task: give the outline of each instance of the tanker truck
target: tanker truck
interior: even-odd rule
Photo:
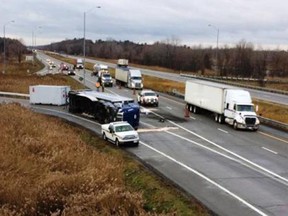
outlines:
[[[187,80],[185,88],[185,100],[187,108],[189,111],[196,114],[203,110],[210,111],[202,113],[212,113],[216,122],[221,123],[226,123],[233,126],[234,129],[248,129],[256,131],[259,127],[260,122],[254,110],[254,106],[249,92],[245,90],[237,88],[230,87],[226,87],[220,84],[199,80]]]

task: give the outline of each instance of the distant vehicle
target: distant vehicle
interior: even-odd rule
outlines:
[[[96,63],[93,67],[93,72],[91,74],[92,76],[96,76],[100,77],[101,75],[101,73],[109,73],[108,66],[103,64],[100,64]]]
[[[107,73],[101,73],[100,77],[101,81],[101,85],[105,87],[107,86],[112,87],[113,85],[113,80],[109,72],[105,72]]]
[[[51,61],[49,61],[49,69],[52,69],[56,67],[55,63]]]
[[[63,63],[61,63],[59,67],[61,68],[59,68],[61,72],[66,71],[70,70],[69,69],[68,65],[67,65]]]
[[[138,128],[140,120],[140,108],[138,104],[134,102],[134,99],[112,94],[105,92],[99,92],[95,90],[83,90],[79,91],[69,91],[69,112],[82,114],[83,113],[87,114],[93,117],[102,124],[111,122],[120,121],[125,121],[129,123],[133,127],[136,129]]]
[[[73,70],[71,67],[68,71],[67,75],[73,76],[76,75],[74,70]]]
[[[137,98],[138,103],[142,105],[147,105],[158,106],[159,102],[159,95],[154,92],[155,91],[150,90],[146,89],[148,90],[142,90],[142,91],[138,93]]]
[[[139,135],[129,123],[121,121],[122,122],[114,122],[107,124],[105,124],[101,125],[101,133],[104,140],[108,140],[112,142],[117,146],[124,145],[129,145],[138,146],[139,144]]]
[[[117,84],[124,85],[129,88],[134,89],[141,89],[143,88],[142,75],[140,70],[132,69],[131,70],[128,66],[128,60],[124,59],[119,59],[118,62],[115,72],[115,79]]]
[[[83,69],[84,67],[83,59],[78,58],[76,61],[76,69]]]
[[[198,113],[202,109],[212,112],[214,114],[216,122],[221,123],[225,122],[234,127],[234,129],[250,129],[255,131],[258,130],[260,122],[254,110],[254,106],[249,92],[241,89],[235,88],[227,88],[217,83],[208,83],[204,81],[196,80],[186,80],[185,95],[185,100],[187,104],[187,108],[194,113]]]

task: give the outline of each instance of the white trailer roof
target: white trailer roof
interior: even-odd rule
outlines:
[[[201,84],[213,87],[224,89],[239,89],[241,88],[237,87],[230,86],[220,83],[213,82],[204,80],[194,79],[190,79],[185,82],[190,82],[194,83]]]
[[[114,103],[121,102],[130,102],[128,103],[134,102],[134,99],[133,99],[126,97],[105,92],[100,92],[92,90],[85,90],[87,91],[82,91],[77,95],[86,96],[88,98],[89,98],[94,101],[95,101],[95,99],[107,101]]]

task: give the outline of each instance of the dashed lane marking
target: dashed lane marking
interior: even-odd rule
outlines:
[[[178,127],[163,127],[161,128],[147,128],[139,129],[136,131],[141,133],[144,132],[160,132],[165,131],[178,129]]]

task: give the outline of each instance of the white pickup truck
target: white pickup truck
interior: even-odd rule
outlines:
[[[108,124],[105,124],[101,125],[101,133],[104,140],[108,140],[112,142],[117,146],[124,145],[129,145],[138,146],[139,144],[139,135],[129,123],[121,121],[122,122],[112,122]]]

